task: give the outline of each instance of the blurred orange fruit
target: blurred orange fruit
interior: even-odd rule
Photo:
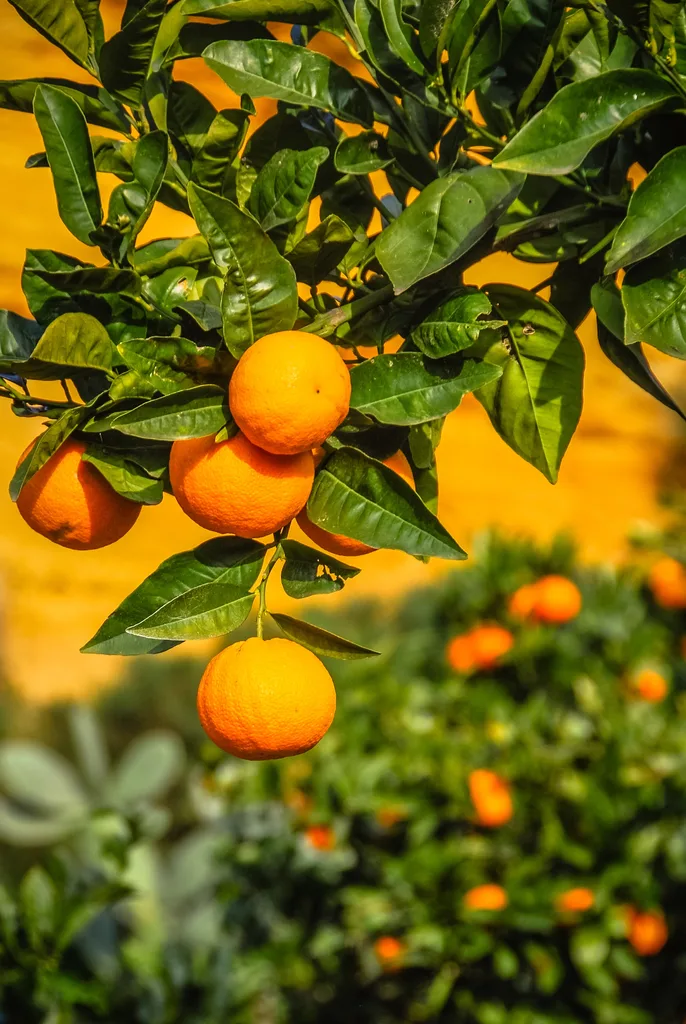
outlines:
[[[655,600],[661,606],[668,609],[681,609],[686,608],[686,570],[680,562],[670,557],[663,557],[654,564],[649,573],[648,581]]]
[[[359,541],[340,534],[334,534],[311,522],[305,509],[297,517],[298,524],[306,536],[321,548],[335,555],[351,557],[358,557],[377,550]],[[402,452],[398,451],[383,463],[404,479],[410,486],[415,487],[411,468],[408,461]],[[315,452],[315,462],[319,461]]]
[[[321,444],[340,424],[348,413],[351,390],[350,372],[336,348],[319,336],[301,331],[282,331],[263,337],[250,346],[241,357],[231,377],[229,389],[230,408],[235,422],[252,443],[273,454],[291,455],[307,451]]]
[[[198,713],[205,732],[223,750],[246,760],[268,760],[299,754],[314,747],[332,724],[336,706],[336,694],[330,674],[316,656],[298,644],[283,638],[267,640],[253,637],[227,647],[211,660],[202,677],[197,696]]]
[[[273,455],[257,447],[241,433],[228,440],[216,444],[214,435],[175,441],[172,446],[169,468],[173,492],[181,508],[194,522],[213,532],[249,538],[261,537],[275,532],[290,522],[303,507],[308,499],[314,476],[314,461],[310,450],[296,455]]]
[[[637,911],[633,908],[629,908],[629,920],[628,939],[639,956],[650,956],[658,954],[668,940],[668,930],[662,911],[647,911],[643,912]]]
[[[478,769],[470,773],[468,782],[471,799],[476,811],[479,824],[489,827],[499,827],[508,822],[513,816],[513,804],[509,786],[506,780],[494,772],[484,769]]]
[[[557,575],[549,575],[539,580],[535,585],[536,594],[533,612],[535,616],[539,621],[549,624],[562,624],[576,617],[581,610],[582,600],[578,587],[570,580],[565,577]]]
[[[22,487],[16,504],[20,515],[33,530],[50,540],[65,547],[78,550],[97,549],[118,541],[132,528],[140,513],[141,505],[118,494],[94,465],[81,459],[87,448],[85,442],[69,439],[54,454]],[[36,442],[34,441],[24,452],[18,462],[22,462]]]
[[[336,846],[336,839],[334,831],[330,826],[322,825],[314,825],[307,828],[304,833],[306,842],[313,848],[320,851],[327,852],[331,851]]]
[[[393,936],[382,936],[375,941],[374,946],[374,952],[378,960],[387,971],[398,970],[407,950],[406,943]]]
[[[508,611],[514,618],[525,619],[532,617],[534,613],[537,591],[535,584],[527,584],[520,587],[511,595],[508,605]]]
[[[476,670],[486,670],[494,667],[513,646],[515,640],[509,630],[497,625],[484,625],[475,627],[467,633],[456,636],[446,646],[446,657],[449,664],[455,671],[465,673]]]
[[[307,816],[314,806],[314,802],[311,797],[304,793],[302,790],[296,789],[291,792],[285,799],[286,806],[297,815],[303,817]]]
[[[508,904],[508,896],[504,889],[500,886],[496,884],[484,884],[471,889],[465,894],[463,902],[466,908],[470,910],[482,910],[497,911],[506,908]]]
[[[658,703],[664,700],[670,690],[667,681],[661,674],[654,670],[650,669],[643,669],[636,677],[633,683],[634,689],[643,701]]]
[[[593,891],[587,888],[580,887],[578,888],[573,888],[562,893],[557,897],[556,904],[559,911],[566,912],[584,912],[590,910],[594,906],[595,898]]]

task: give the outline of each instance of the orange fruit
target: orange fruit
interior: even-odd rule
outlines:
[[[493,668],[512,647],[514,642],[512,634],[506,629],[497,625],[483,625],[475,627],[467,633],[456,636],[448,644],[446,650],[446,658],[451,667],[457,672],[466,673],[479,669],[484,670]]]
[[[449,665],[454,671],[465,674],[473,671],[476,667],[476,663],[474,649],[472,643],[471,633],[456,635],[449,642],[446,648],[446,658]]]
[[[300,645],[283,638],[264,640],[255,637],[229,646],[210,661],[201,679],[197,697],[198,714],[205,732],[222,750],[247,760],[265,760],[295,755],[311,749],[328,730],[335,715],[336,695],[331,676],[318,658]]]
[[[277,456],[256,447],[241,433],[226,441],[215,443],[214,436],[175,441],[172,447],[169,468],[173,492],[180,506],[190,518],[201,526],[216,533],[231,534],[247,538],[261,537],[275,532],[290,522],[307,501],[314,477],[314,460],[310,451],[290,456]]]
[[[381,963],[385,970],[390,971],[398,970],[402,960],[407,950],[406,943],[393,936],[382,936],[375,941],[374,946],[374,952],[378,961]]]
[[[83,442],[69,438],[21,489],[17,502],[17,508],[25,522],[39,534],[65,547],[80,550],[101,548],[118,540],[130,530],[140,514],[141,505],[118,494],[93,464],[81,459],[88,446]],[[34,442],[21,456],[20,464],[27,455]]]
[[[335,846],[336,839],[333,829],[328,826],[310,826],[305,831],[305,838],[308,845],[317,850],[327,852],[332,850]]]
[[[511,596],[508,605],[508,612],[515,618],[523,620],[533,617],[535,608],[536,601],[537,589],[535,584],[525,584],[517,589]]]
[[[587,888],[580,887],[573,888],[562,893],[557,897],[556,903],[558,910],[566,913],[577,912],[584,912],[590,910],[594,906],[595,898],[593,891]]]
[[[303,532],[311,540],[321,548],[335,555],[351,557],[355,557],[374,552],[375,548],[366,545],[361,542],[340,534],[334,534],[311,522],[305,509],[297,516],[297,522]],[[399,451],[384,461],[386,465],[404,479],[410,486],[415,487],[410,465],[403,453]],[[315,453],[315,462],[319,461]]]
[[[533,611],[535,615],[540,621],[550,624],[562,624],[577,616],[581,610],[582,600],[578,587],[570,580],[565,577],[557,575],[550,575],[539,580],[535,585],[535,599]]]
[[[483,769],[478,769],[470,773],[468,782],[471,799],[476,811],[478,824],[488,827],[498,827],[505,824],[513,817],[513,804],[508,782],[494,772]]]
[[[509,902],[507,894],[501,886],[494,884],[483,884],[469,890],[465,895],[463,901],[465,907],[470,910],[482,910],[497,911],[506,908]]]
[[[643,669],[636,677],[634,681],[634,688],[640,698],[648,702],[658,703],[664,700],[670,690],[667,681],[661,674],[654,670],[650,669]]]
[[[664,557],[654,564],[650,571],[648,579],[655,601],[661,606],[668,609],[681,609],[686,608],[686,570],[680,562],[670,557]]]
[[[653,911],[639,912],[632,909],[629,919],[629,930],[628,935],[629,941],[639,956],[649,956],[657,954],[667,942],[668,932],[663,913],[659,911]]]
[[[241,431],[257,446],[275,454],[294,454],[307,451],[321,444],[340,424],[348,413],[351,390],[350,372],[336,348],[319,336],[300,331],[284,331],[265,336],[257,341],[241,356],[230,380],[229,397],[231,412]]]

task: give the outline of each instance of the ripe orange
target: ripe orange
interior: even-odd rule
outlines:
[[[310,826],[305,831],[305,837],[306,841],[311,847],[320,851],[327,852],[331,851],[335,846],[335,834],[332,828],[328,826]]]
[[[338,427],[348,413],[351,390],[350,374],[344,361],[335,347],[316,335],[300,331],[284,331],[265,336],[253,344],[241,357],[231,377],[229,392],[231,412],[241,431],[256,445],[274,454],[295,454],[317,447]]]
[[[513,805],[508,782],[494,772],[483,769],[478,769],[470,773],[468,782],[471,799],[476,811],[478,824],[488,827],[498,827],[505,824],[513,817]]]
[[[508,630],[497,625],[484,625],[475,627],[467,633],[456,636],[447,644],[446,657],[451,667],[458,672],[467,673],[477,669],[486,670],[494,667],[513,646],[514,638]]]
[[[50,459],[22,488],[17,501],[17,508],[28,525],[39,534],[65,547],[80,550],[96,549],[113,543],[125,535],[135,523],[140,513],[141,506],[117,493],[92,463],[81,460],[87,446],[82,441],[68,439]],[[30,450],[30,445],[20,458],[20,464]]]
[[[639,956],[648,956],[657,955],[666,943],[668,938],[668,932],[663,913],[659,911],[653,911],[639,912],[630,907],[629,916],[629,930],[628,935],[629,941]]]
[[[197,696],[198,713],[205,732],[222,749],[238,757],[249,760],[267,760],[294,755],[311,749],[325,734],[334,718],[336,703],[334,684],[326,668],[314,654],[290,640],[278,638],[265,641],[254,637],[229,646],[211,660],[202,677]]]
[[[640,698],[648,702],[658,703],[664,700],[670,690],[667,681],[661,674],[654,670],[650,669],[643,669],[636,677],[634,681],[634,687]]]
[[[374,548],[340,534],[335,534],[328,531],[311,522],[305,509],[297,517],[298,524],[307,537],[324,550],[339,556],[355,557],[374,552]],[[410,465],[403,453],[399,451],[384,461],[386,465],[403,478],[409,485],[415,487]],[[315,462],[319,461],[315,453]]]
[[[533,611],[537,619],[545,623],[552,624],[562,624],[577,616],[581,610],[582,600],[578,587],[570,580],[565,577],[557,575],[550,575],[539,580],[535,585],[535,599]]]
[[[668,609],[681,609],[686,608],[686,570],[682,564],[672,557],[664,557],[654,564],[649,574],[649,584],[656,602],[661,606]]]
[[[517,589],[511,596],[509,601],[508,608],[509,613],[515,618],[523,620],[533,617],[536,603],[537,589],[535,584],[525,584]]]
[[[382,936],[375,941],[374,946],[374,952],[378,960],[386,971],[395,971],[399,969],[403,958],[407,950],[406,943],[393,936]]]
[[[595,898],[593,891],[587,888],[580,887],[578,888],[573,888],[562,893],[557,897],[556,904],[559,911],[567,913],[588,911],[594,906]]]
[[[494,884],[483,884],[469,890],[465,895],[463,901],[466,908],[470,910],[482,910],[497,911],[506,908],[509,902],[507,894],[501,886]]]
[[[179,505],[193,521],[213,532],[251,538],[265,536],[283,527],[297,514],[307,501],[314,477],[314,462],[311,451],[289,456],[277,456],[256,447],[241,433],[226,441],[215,443],[214,436],[175,441],[172,447],[169,466],[172,488]]]
[[[449,642],[446,648],[446,659],[451,668],[457,672],[465,674],[471,672],[476,668],[476,664],[472,642],[471,633],[454,636]]]

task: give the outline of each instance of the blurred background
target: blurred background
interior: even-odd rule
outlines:
[[[591,317],[579,329],[587,360],[584,413],[555,487],[506,448],[471,395],[447,421],[438,455],[441,519],[471,555],[467,566],[454,571],[386,551],[365,557],[364,571],[332,606],[312,606],[312,619],[383,653],[371,663],[333,665],[340,703],[334,727],[314,752],[285,762],[257,766],[228,759],[204,740],[194,712],[195,687],[213,647],[202,645],[141,662],[79,654],[79,648],[123,597],[169,555],[209,536],[185,518],[169,495],[113,548],[74,554],[31,533],[0,488],[0,734],[0,1022],[54,1024],[94,1021],[397,1024],[404,1022],[675,1024],[686,1019],[686,701],[684,541],[680,513],[685,436],[679,419],[630,383],[601,355]],[[38,246],[85,256],[60,222],[48,171],[23,169],[27,157],[42,148],[38,129],[28,116],[0,110],[0,183],[6,203],[0,245],[0,306],[27,314],[19,284],[25,248]],[[2,77],[79,76],[73,65],[0,0]],[[582,598],[561,616],[529,615],[512,595],[551,575],[573,581]],[[531,287],[551,275],[552,265],[524,264],[499,254],[473,269],[467,283],[505,281]],[[5,480],[38,426],[2,407],[0,445]],[[239,101],[196,59],[178,69],[222,108]],[[161,207],[148,222],[142,240],[193,232],[190,219]],[[679,402],[686,392],[684,365],[651,352],[653,368]],[[351,56],[337,42],[321,35],[311,44],[349,65]],[[107,31],[116,27],[122,5],[103,0]],[[275,583],[270,606],[290,610]],[[114,182],[101,175],[104,198]]]

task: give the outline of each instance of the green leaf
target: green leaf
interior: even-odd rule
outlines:
[[[376,255],[392,282],[397,293],[401,293],[412,285],[451,264],[470,249],[488,230],[509,206],[525,180],[518,174],[500,171],[491,167],[480,167],[472,170],[455,172],[428,185],[405,211],[381,233],[376,243]]]
[[[72,765],[60,754],[50,748],[31,740],[8,740],[0,744],[0,786],[5,794],[17,804],[39,809],[64,816],[78,817],[86,812],[88,802],[87,795]]]
[[[16,501],[23,486],[58,450],[61,446],[89,415],[88,407],[78,406],[66,411],[41,434],[32,448],[16,469],[9,486],[9,492],[12,502]]]
[[[582,403],[584,352],[575,334],[554,307],[529,291],[513,286],[497,284],[484,287],[493,304],[494,312],[508,323],[506,335],[484,332],[473,350],[486,360],[501,367],[504,373],[496,382],[481,389],[476,396],[486,410],[497,432],[515,452],[542,472],[551,483],[556,481],[561,461],[579,420]]]
[[[335,152],[334,159],[336,169],[343,174],[368,174],[386,167],[393,163],[393,155],[389,152],[386,138],[373,131],[366,131],[352,137],[346,137],[339,143]]]
[[[183,742],[176,733],[161,729],[153,729],[135,738],[126,748],[109,781],[106,792],[108,800],[129,814],[133,807],[142,803],[150,804],[163,798],[182,776],[186,760]]]
[[[617,69],[564,87],[557,92],[546,106],[529,121],[494,159],[494,166],[531,174],[546,175],[566,174],[579,166],[595,146],[661,108],[675,97],[674,89],[667,81],[653,72],[640,69]]]
[[[83,456],[84,460],[94,465],[116,492],[133,501],[145,505],[156,505],[162,502],[164,492],[163,479],[153,479],[135,462],[115,450],[96,448],[90,448]]]
[[[68,294],[101,294],[115,293],[135,296],[141,293],[141,281],[138,275],[130,269],[107,266],[100,267],[92,266],[78,266],[71,270],[50,271],[37,266],[26,266],[25,272],[49,285],[53,289]]]
[[[459,405],[463,395],[495,381],[502,373],[492,365],[458,358],[438,361],[429,360],[420,353],[380,354],[352,367],[350,372],[352,387],[350,407],[383,423],[409,426],[445,416]]]
[[[114,189],[110,198],[107,221],[104,231],[103,244],[112,246],[118,260],[123,260],[150,216],[164,179],[169,159],[169,141],[165,132],[156,131],[143,136],[136,144],[132,166],[133,180],[119,185]]]
[[[622,285],[621,296],[626,314],[624,341],[627,345],[644,342],[668,354],[686,360],[686,241],[681,241],[627,271]]]
[[[295,270],[297,279],[311,285],[326,277],[340,262],[351,248],[355,237],[349,226],[335,214],[331,214],[322,221],[290,250],[286,252],[286,257]]]
[[[249,42],[227,41],[213,44],[202,54],[205,61],[237,95],[246,93],[253,98],[267,97],[298,106],[313,107],[328,111],[343,120],[371,126],[373,118],[370,102],[362,85],[345,69],[321,54],[291,44],[268,40],[254,40]]]
[[[345,564],[329,554],[292,540],[284,540],[281,546],[286,558],[281,574],[281,582],[286,595],[298,599],[338,592],[343,588],[345,580],[359,575],[360,569]]]
[[[584,927],[573,931],[570,941],[570,954],[573,962],[579,969],[594,968],[602,964],[609,954],[610,948],[610,942],[608,936],[598,927]]]
[[[245,110],[222,110],[215,116],[204,140],[193,161],[191,177],[194,182],[209,191],[224,195],[234,189],[237,167],[234,162],[245,139],[249,123],[249,116]]]
[[[131,261],[139,274],[153,277],[160,274],[169,269],[177,267],[191,266],[208,262],[211,258],[209,247],[206,241],[202,235],[198,234],[182,239],[171,238],[159,240],[141,247],[130,254]]]
[[[60,217],[69,230],[83,243],[92,245],[91,234],[101,223],[102,211],[93,155],[85,118],[78,104],[64,92],[51,86],[40,85],[35,92],[34,110],[52,172]]]
[[[340,533],[373,547],[397,549],[413,555],[435,556],[455,560],[465,559],[466,555],[408,484],[389,468],[355,449],[343,448],[333,453],[318,470],[307,506],[309,520],[331,532]]]
[[[183,7],[186,14],[234,20],[292,22],[298,24],[317,24],[332,13],[333,7],[327,0],[185,0]]]
[[[436,359],[452,354],[467,348],[477,340],[481,331],[488,328],[493,329],[504,326],[504,322],[494,320],[486,321],[479,318],[490,313],[492,308],[490,299],[476,287],[463,287],[453,296],[433,310],[412,333],[412,340],[423,353],[431,358]]]
[[[200,152],[217,113],[213,104],[198,90],[188,83],[181,81],[173,81],[169,93],[168,120],[168,128],[173,137],[180,141],[190,160]]]
[[[227,390],[214,385],[201,385],[149,401],[114,418],[112,428],[123,433],[137,437],[169,441],[207,436],[220,430],[230,419]]]
[[[266,26],[250,20],[229,21],[221,25],[214,24],[192,23],[184,24],[171,41],[163,57],[163,66],[168,66],[175,61],[201,56],[204,50],[213,43],[228,40],[246,40],[258,38],[274,38]],[[233,9],[240,0],[229,0],[230,5]],[[175,9],[181,10],[183,4],[177,4]],[[159,48],[161,32],[155,50]]]
[[[10,0],[12,5],[25,21],[51,42],[64,51],[70,58],[83,67],[87,66],[90,44],[87,28],[75,0],[62,0],[58,3],[53,0]]]
[[[46,939],[53,935],[56,924],[57,910],[57,891],[51,878],[42,867],[35,865],[24,876],[19,887],[19,904],[30,947],[34,950],[42,950]]]
[[[215,262],[225,274],[222,307],[225,342],[231,353],[238,357],[258,338],[278,330],[288,330],[293,326],[297,313],[297,285],[294,271],[259,225],[232,202],[191,184],[188,189],[191,208],[198,226],[210,245]]]
[[[266,231],[296,219],[309,200],[320,165],[329,157],[329,151],[324,147],[315,147],[304,151],[285,149],[274,155],[259,172],[252,188],[247,208]]]
[[[623,267],[644,259],[680,238],[686,235],[686,145],[670,152],[660,160],[632,195],[625,220],[620,225],[607,258],[606,273],[611,274]]]
[[[42,333],[42,328],[34,321],[20,316],[12,311],[0,310],[0,370],[12,372],[16,364],[29,359]]]
[[[36,78],[30,79],[0,81],[0,108],[28,113],[32,113],[36,90],[41,86],[51,86],[57,88],[76,102],[88,123],[117,131],[128,130],[124,112],[104,90],[96,86],[84,85],[58,78]]]
[[[605,326],[616,338],[623,342],[625,329],[625,315],[621,293],[614,282],[606,279],[593,285],[591,292],[591,301],[599,322]]]
[[[255,593],[247,593],[241,588],[221,582],[211,582],[200,586],[172,600],[143,621],[128,628],[128,633],[152,639],[179,641],[214,638],[230,633],[243,623],[249,614],[255,599]]]
[[[439,41],[444,34],[452,13],[460,0],[423,0],[420,7],[419,39],[422,50],[427,58],[436,53]]]
[[[214,348],[198,346],[193,342],[181,337],[169,337],[167,338],[134,338],[120,343],[118,350],[128,366],[142,376],[148,378],[155,388],[165,394],[170,394],[198,383],[197,376],[214,372],[218,375],[227,370]],[[227,361],[234,362],[227,356]]]
[[[625,375],[642,389],[686,421],[686,416],[652,371],[639,343],[626,345],[605,327],[603,323],[598,323],[598,338],[601,349],[610,361],[622,371]]]
[[[82,649],[82,653],[129,655],[161,652],[175,645],[171,642],[160,643],[126,633],[129,627],[145,620],[174,599],[202,585],[213,582],[232,585],[244,591],[254,585],[260,572],[266,548],[257,542],[233,537],[220,537],[209,540],[192,550],[176,554],[166,560],[137,588],[123,601]]]
[[[101,79],[106,89],[121,102],[136,107],[140,106],[144,85],[150,69],[156,37],[165,12],[167,0],[148,0],[124,26],[103,45],[99,59]]]
[[[32,359],[63,366],[102,370],[107,373],[111,372],[115,350],[106,329],[93,317],[84,313],[66,313],[54,320],[46,329],[32,354]]]
[[[425,74],[425,69],[421,60],[416,54],[412,44],[415,37],[409,25],[403,20],[401,0],[378,0],[378,5],[391,49],[407,66],[420,75]]]
[[[286,637],[298,643],[319,656],[332,657],[344,660],[354,660],[376,656],[380,653],[361,646],[328,631],[282,613],[268,613]]]

